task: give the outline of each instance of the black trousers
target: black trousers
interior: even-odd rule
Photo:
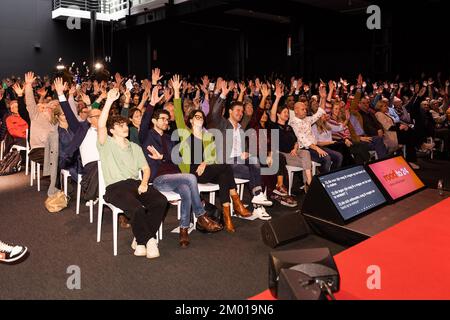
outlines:
[[[212,183],[220,185],[219,193],[219,197],[221,205],[230,202],[230,195],[229,191],[232,189],[236,189],[236,185],[234,179],[233,171],[230,165],[222,164],[214,164],[212,165],[207,165],[202,175],[198,176],[196,172],[198,166],[191,165],[191,173],[195,175],[197,178],[198,183]]]
[[[397,130],[398,143],[406,146],[406,160],[409,162],[415,162],[417,161],[417,157],[416,148],[417,143],[420,139],[416,136],[415,131],[411,130],[403,131],[405,130],[399,130],[398,132]]]
[[[138,195],[138,189],[140,181],[129,179],[112,184],[108,186],[104,197],[106,201],[123,210],[126,216],[130,219],[130,223],[138,245],[145,245],[149,239],[156,238],[156,234],[164,217],[167,206],[167,199],[159,192],[149,185],[147,193]]]

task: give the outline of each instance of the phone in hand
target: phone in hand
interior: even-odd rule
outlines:
[[[211,83],[213,82],[209,83],[209,87],[208,90],[210,91],[214,91],[215,85],[215,83]]]

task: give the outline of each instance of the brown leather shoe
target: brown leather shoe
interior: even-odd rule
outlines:
[[[225,228],[226,231],[230,233],[234,233],[235,231],[231,218],[230,206],[223,206],[223,216]]]
[[[189,240],[188,231],[190,229],[186,228],[180,228],[179,239],[179,243],[182,249],[183,248],[187,248],[190,242]]]
[[[120,227],[126,229],[130,228],[132,226],[129,223],[129,222],[128,218],[124,215],[119,215],[118,220],[119,218]]]
[[[199,227],[203,230],[211,233],[221,231],[223,228],[224,227],[220,224],[216,222],[207,216],[207,214],[204,214],[198,218],[197,221],[197,227]]]
[[[236,194],[231,196],[233,204],[233,209],[236,214],[242,217],[248,217],[252,216],[252,214],[242,203],[239,197],[240,196]]]

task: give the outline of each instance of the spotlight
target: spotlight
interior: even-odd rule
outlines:
[[[94,67],[95,67],[96,72],[97,71],[103,69],[103,64],[99,62],[97,62]]]
[[[61,71],[65,69],[65,67],[63,63],[62,62],[62,58],[59,58],[58,63],[56,67],[57,70]]]

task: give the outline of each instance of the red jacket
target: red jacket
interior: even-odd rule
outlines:
[[[24,120],[18,115],[11,115],[6,118],[6,123],[7,129],[10,135],[15,138],[26,138],[26,130],[28,129],[28,125],[25,120]]]

